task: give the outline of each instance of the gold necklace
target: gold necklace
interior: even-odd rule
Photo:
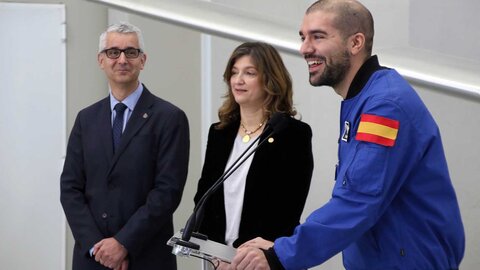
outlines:
[[[250,135],[254,134],[255,133],[263,126],[264,122],[261,122],[257,128],[255,130],[251,131],[247,130],[243,123],[241,121],[241,126],[244,130],[245,135],[242,137],[242,141],[245,143],[249,142],[251,138]]]

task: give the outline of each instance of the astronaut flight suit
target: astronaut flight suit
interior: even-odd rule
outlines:
[[[336,181],[330,201],[312,213],[303,224],[297,226],[293,236],[278,238],[273,245],[274,253],[285,269],[303,269],[320,264],[339,252],[343,252],[343,262],[346,269],[409,269],[457,269],[464,253],[465,237],[457,200],[450,178],[438,127],[428,110],[414,90],[395,70],[381,67],[376,56],[372,56],[360,69],[350,87],[348,95],[341,105],[338,162],[336,169]]]

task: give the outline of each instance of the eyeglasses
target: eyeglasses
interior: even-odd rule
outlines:
[[[141,49],[133,48],[120,49],[116,48],[111,48],[109,49],[105,49],[102,51],[101,52],[106,54],[107,57],[111,59],[115,59],[119,58],[122,52],[123,52],[126,58],[130,59],[137,58],[141,52],[142,53],[143,53]]]

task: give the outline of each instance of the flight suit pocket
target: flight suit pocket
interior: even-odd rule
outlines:
[[[343,180],[347,189],[363,194],[375,196],[379,194],[383,191],[386,165],[387,161],[387,151],[386,147],[375,145],[362,143],[357,145],[355,156],[352,160],[350,165],[347,170]]]

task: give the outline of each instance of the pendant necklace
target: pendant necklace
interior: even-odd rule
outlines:
[[[263,126],[264,122],[260,123],[258,127],[255,130],[251,131],[247,130],[245,126],[244,126],[242,122],[241,121],[241,126],[244,130],[245,135],[242,137],[242,141],[245,143],[249,142],[251,138],[250,134],[251,135],[255,133]]]

